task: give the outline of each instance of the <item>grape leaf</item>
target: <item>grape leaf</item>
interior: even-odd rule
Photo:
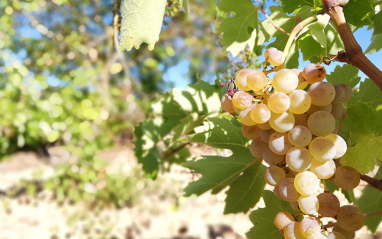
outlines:
[[[370,187],[365,187],[360,198],[358,200],[358,205],[362,212],[366,214],[382,210],[382,196],[381,192],[377,189],[373,187],[369,186]],[[369,230],[373,233],[375,233],[378,226],[382,221],[382,215],[375,215],[371,217],[367,217],[365,220],[365,223]],[[382,180],[382,167],[380,167],[376,175],[375,174],[375,179]]]
[[[315,9],[322,6],[322,4],[321,0],[303,0],[305,1],[297,0],[281,0],[284,11],[288,13],[294,13],[300,8],[304,6],[309,6],[309,8],[314,9]]]
[[[327,46],[327,38],[325,33],[324,30],[326,27],[330,19],[330,16],[327,14],[323,14],[325,15],[318,15],[317,17],[317,21],[316,21],[308,26],[308,27],[313,38],[320,44],[322,48],[326,48]]]
[[[372,20],[371,20],[374,16],[375,11],[372,5],[374,1],[372,0],[352,0],[347,3],[347,5],[343,9],[345,17],[348,23],[356,27],[363,27],[361,26],[372,24]]]
[[[377,107],[382,104],[382,93],[370,79],[364,79],[366,80],[360,83],[359,91],[354,93],[354,94],[348,102],[347,101],[348,105],[354,104],[358,102],[362,102],[375,109]]]
[[[365,54],[370,54],[374,52],[378,52],[382,47],[382,34],[377,34],[372,36],[371,42],[367,49],[366,48]]]
[[[231,17],[224,18],[218,28],[218,32],[222,32],[223,36],[221,42],[224,45],[229,48],[233,55],[237,55],[245,46],[248,41],[256,35],[256,31],[258,23],[258,11],[257,6],[253,5],[250,0],[238,0],[234,1],[228,0],[223,0],[219,3],[218,7],[220,10],[228,12],[235,12],[235,16]],[[252,48],[255,45],[251,42]]]
[[[345,64],[342,66],[337,65],[332,73],[328,75],[327,76],[326,78],[329,83],[334,84],[344,83],[348,85],[353,88],[354,87],[358,84],[361,78],[359,76],[358,78],[359,70],[359,69],[351,65]]]
[[[310,35],[308,34],[302,38],[298,41],[298,45],[303,55],[303,59],[304,61],[308,60],[312,60],[313,57],[320,57],[317,59],[320,59],[325,56],[326,56],[326,49],[320,46],[320,44]]]
[[[133,47],[138,49],[140,45],[144,42],[148,43],[148,49],[151,50],[153,49],[155,43],[159,40],[159,36],[161,28],[167,0],[147,0],[143,1],[139,0],[123,0],[121,3],[121,10],[122,20],[121,25],[120,48],[121,52],[125,50],[130,51]]]
[[[344,46],[340,36],[337,30],[332,22],[329,22],[325,29],[325,33],[327,38],[327,53],[336,55],[338,52],[344,49]]]
[[[233,153],[230,157],[212,156],[204,156],[198,159],[185,163],[184,166],[194,170],[203,176],[199,180],[191,183],[185,188],[185,196],[189,196],[193,194],[200,195],[211,189],[213,194],[217,193],[229,185],[232,187],[227,193],[225,213],[238,212],[245,212],[255,205],[260,198],[253,190],[263,190],[265,184],[263,178],[259,176],[264,169],[260,162],[260,159],[255,159],[251,154],[247,146],[248,141],[242,134],[240,128],[235,126],[227,119],[211,118],[209,122],[205,122],[204,125],[194,129],[197,133],[190,138],[190,142],[205,144],[212,147],[230,149]],[[235,205],[239,197],[241,205]],[[247,179],[246,186],[240,184]],[[254,198],[249,196],[254,194]]]
[[[382,13],[381,11],[377,13],[374,18],[374,30],[373,35],[379,34],[382,33]]]
[[[291,47],[285,61],[285,68],[289,69],[298,68],[299,62],[298,60],[299,56],[299,52],[296,46],[296,43],[293,43],[291,46]]]
[[[279,199],[275,196],[273,192],[266,190],[263,193],[263,197],[265,204],[265,208],[260,208],[251,212],[250,217],[251,222],[255,225],[246,234],[246,236],[251,239],[281,239],[282,237],[279,231],[274,224],[274,218],[278,212],[287,211],[291,213],[295,213],[290,206],[290,203]]]

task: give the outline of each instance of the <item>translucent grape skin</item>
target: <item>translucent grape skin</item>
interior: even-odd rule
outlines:
[[[311,105],[311,99],[309,95],[306,91],[302,90],[294,90],[289,96],[290,104],[289,111],[295,114],[302,114],[308,111]]]
[[[243,124],[242,127],[242,133],[245,138],[254,140],[260,137],[260,128],[257,127],[257,125],[253,126],[248,126]]]
[[[343,102],[345,98],[345,92],[344,88],[337,84],[334,84],[333,86],[335,89],[335,96],[332,102],[334,104],[338,104]]]
[[[346,231],[350,231],[350,232],[359,230],[364,224],[365,222],[365,217],[362,211],[356,207],[351,205],[346,205],[341,207],[337,215],[337,225],[342,229]]]
[[[325,162],[319,161],[313,158],[312,161],[310,168],[310,171],[314,173],[319,179],[328,179],[332,177],[334,175],[336,168],[335,162],[333,160],[329,160]]]
[[[334,183],[339,187],[342,189],[346,190],[350,190],[355,188],[359,185],[360,181],[360,175],[354,168],[347,166],[341,166],[336,169],[334,179]]]
[[[321,233],[321,226],[319,222],[313,217],[306,217],[302,219],[298,225],[298,227],[301,233],[304,238],[315,238],[315,236]]]
[[[317,213],[317,212],[319,209],[319,203],[317,198],[315,195],[312,195],[308,196],[302,196],[298,199],[299,207],[303,213],[311,215]]]
[[[293,129],[288,132],[288,139],[294,146],[299,147],[303,147],[308,146],[312,139],[312,135],[310,131],[307,127],[300,125],[295,125]]]
[[[319,64],[311,63],[305,67],[302,73],[306,81],[310,84],[314,84],[314,83],[323,81],[323,80],[326,76],[326,72],[325,68],[321,65]]]
[[[283,180],[278,187],[279,193],[279,194],[285,201],[292,202],[297,202],[300,197],[301,196],[295,188],[294,183],[294,179],[292,178],[287,178]]]
[[[269,146],[272,151],[276,154],[281,155],[285,155],[289,149],[293,147],[293,145],[289,142],[287,133],[284,133],[276,132],[272,134],[269,139]]]
[[[294,218],[289,212],[285,211],[280,211],[282,212],[277,213],[274,219],[274,223],[276,227],[280,230],[282,230],[289,224],[296,221],[295,220]]]
[[[304,238],[301,233],[299,229],[299,222],[293,222],[284,227],[284,238],[287,239],[304,239]]]
[[[267,147],[263,152],[263,159],[267,164],[272,165],[276,165],[284,161],[285,157],[284,155],[278,155],[273,152],[270,148],[271,147]]]
[[[335,217],[338,213],[340,209],[340,202],[338,198],[332,193],[324,192],[326,193],[322,193],[317,196],[319,203],[319,207],[318,212],[321,216],[326,217]]]
[[[257,91],[261,91],[265,87],[268,82],[268,81],[265,75],[262,71],[258,70],[251,70],[247,75],[247,85],[250,90]]]
[[[346,239],[354,239],[355,237],[355,232],[353,231],[354,232],[349,232],[342,229],[336,224],[333,228],[334,233],[335,232],[338,232],[342,234]]]
[[[285,171],[281,168],[277,166],[273,165],[271,165],[265,170],[264,177],[265,181],[270,185],[274,186],[278,186],[286,177],[286,175]]]
[[[337,232],[333,232],[329,233],[329,234],[327,238],[330,239],[346,239],[345,236],[344,237],[341,233]]]
[[[290,169],[296,172],[303,172],[307,170],[310,167],[312,160],[311,156],[309,152],[306,148],[302,147],[294,147],[292,148],[291,148],[287,151],[285,159],[287,164]]]
[[[310,95],[312,104],[319,106],[324,106],[330,104],[333,100],[335,96],[335,89],[332,84],[331,84],[327,82],[317,82],[313,84],[312,84],[310,88],[308,90],[308,94]]]
[[[345,110],[342,104],[340,103],[338,104],[332,104],[332,108],[330,112],[333,116],[335,119],[339,119],[339,118],[343,117],[343,116],[345,112]]]
[[[299,125],[307,127],[307,123],[309,116],[308,114],[296,114],[298,115],[294,115],[295,121],[295,125]]]
[[[281,51],[278,50],[278,49],[271,47],[266,50],[264,54],[264,57],[271,65],[278,66],[284,63],[285,59],[285,54]]]
[[[320,181],[315,174],[309,171],[305,171],[300,173],[299,173],[295,176],[294,183],[296,190],[303,196],[309,196],[314,194],[318,191],[320,183]]]
[[[269,108],[272,112],[278,113],[282,113],[288,110],[290,106],[290,99],[287,94],[280,92],[276,92],[272,94],[271,95],[268,100],[267,104]]]
[[[269,123],[270,122],[268,122],[261,124],[257,124],[257,125],[260,129],[267,130],[272,129],[272,128]]]
[[[227,92],[226,94],[224,94],[221,100],[221,108],[227,112],[229,113],[233,113],[235,112],[233,107],[232,98]]]
[[[279,132],[286,132],[290,130],[294,127],[295,123],[295,119],[293,113],[287,111],[280,114],[274,113],[271,114],[271,119],[270,117],[269,122],[270,126],[276,131]]]
[[[260,136],[263,141],[267,143],[269,143],[269,139],[271,135],[275,132],[272,128],[271,130],[261,130],[260,132]]]
[[[336,150],[336,154],[334,158],[335,159],[341,158],[346,152],[347,150],[347,145],[345,140],[340,136],[336,134],[330,134],[326,136],[325,137],[329,139],[334,143]]]
[[[232,102],[235,107],[241,110],[243,110],[247,108],[251,105],[253,100],[253,96],[245,91],[238,91],[233,95],[232,100]]]
[[[266,104],[260,103],[254,106],[251,111],[250,114],[253,120],[254,121],[258,124],[262,124],[268,122],[271,116],[271,112]]]
[[[331,103],[330,104],[322,106],[318,106],[313,104],[311,104],[311,106],[306,113],[309,115],[311,115],[316,112],[319,111],[325,111],[331,113],[333,106]]]
[[[331,134],[335,128],[336,122],[335,123],[335,118],[329,113],[325,111],[318,111],[310,115],[310,116],[307,123],[309,129],[313,135],[320,136],[325,136]]]
[[[249,91],[250,89],[247,84],[247,75],[253,70],[249,69],[242,69],[238,71],[235,78],[235,83],[238,88],[243,91]]]
[[[288,94],[292,93],[297,87],[298,85],[298,78],[294,72],[288,69],[282,69],[275,74],[272,81],[272,85],[274,89],[278,92],[282,92]]]
[[[343,102],[344,102],[348,101],[351,97],[353,93],[352,90],[352,88],[346,84],[337,84],[340,86],[344,89],[345,95],[344,100],[343,98]]]
[[[336,153],[336,149],[334,144],[330,139],[323,137],[317,137],[313,139],[309,145],[309,151],[313,158],[320,161],[324,162],[333,159]]]
[[[256,138],[258,139],[253,140],[249,148],[252,155],[257,158],[262,158],[263,152],[268,146],[268,144],[262,141],[261,138]]]
[[[257,124],[252,118],[250,112],[251,114],[251,111],[255,105],[253,104],[247,108],[243,110],[239,113],[239,118],[242,123],[243,124],[248,126],[252,126]]]

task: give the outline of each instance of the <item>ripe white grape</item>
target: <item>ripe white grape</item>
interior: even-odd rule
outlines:
[[[335,164],[333,160],[329,160],[325,162],[319,161],[313,158],[312,161],[310,168],[310,171],[314,173],[318,178],[323,179],[327,179],[333,176],[335,172],[336,168]]]
[[[300,222],[298,226],[300,231],[304,238],[317,238],[318,234],[321,234],[321,226],[319,222],[316,218],[312,217],[304,217]]]
[[[309,145],[309,151],[313,158],[317,160],[325,162],[330,160],[333,159],[336,154],[336,149],[334,144],[330,139],[323,137],[317,137],[313,139]]]
[[[295,220],[294,218],[289,212],[285,211],[280,211],[282,212],[277,213],[274,219],[274,223],[276,227],[280,230],[282,230],[289,224],[296,221]]]
[[[347,166],[341,166],[336,169],[334,179],[334,183],[339,187],[342,189],[349,190],[356,188],[359,185],[360,181],[360,175],[354,168]]]
[[[253,96],[245,91],[237,91],[233,96],[232,101],[233,105],[237,108],[241,110],[248,108],[251,104],[252,106]]]
[[[344,102],[348,101],[351,97],[353,92],[352,93],[352,88],[346,84],[339,84],[339,86],[340,86],[344,89],[345,93],[345,98],[344,96],[343,102]]]
[[[269,129],[271,130],[261,130],[260,132],[260,136],[263,141],[267,143],[269,143],[269,139],[271,135],[275,132],[273,129]]]
[[[306,113],[309,115],[311,115],[316,112],[319,111],[325,111],[331,113],[332,109],[332,107],[333,107],[331,103],[330,104],[322,106],[313,105],[313,103]]]
[[[294,127],[295,121],[295,119],[293,113],[287,111],[280,114],[274,113],[271,114],[271,119],[270,117],[269,123],[274,130],[280,132],[286,132],[290,130]]]
[[[276,165],[284,161],[285,157],[284,155],[280,155],[276,154],[271,150],[269,146],[263,151],[263,160],[270,165]]]
[[[270,110],[275,113],[282,113],[288,110],[290,106],[290,100],[287,94],[280,92],[276,92],[272,94],[271,95],[268,100],[267,104]]]
[[[260,137],[260,127],[259,129],[256,125],[254,126],[248,126],[243,124],[242,127],[242,133],[245,138],[250,139],[256,139]]]
[[[336,134],[330,134],[326,136],[325,137],[329,139],[334,143],[336,150],[336,154],[334,158],[335,159],[337,159],[341,157],[346,153],[347,149],[347,145],[345,140],[340,136]]]
[[[298,199],[299,207],[303,213],[311,215],[314,214],[316,214],[319,209],[319,202],[316,196],[315,195],[312,195],[308,196],[302,196]]]
[[[307,123],[309,116],[308,114],[296,114],[298,115],[294,115],[295,121],[295,125],[299,125],[307,127]]]
[[[264,177],[265,181],[270,185],[274,186],[278,186],[286,177],[286,175],[285,171],[281,168],[277,166],[273,165],[271,165],[265,170]]]
[[[299,147],[303,147],[308,146],[312,139],[312,135],[310,131],[307,127],[300,125],[295,125],[288,133],[288,139],[294,146]]]
[[[224,94],[221,100],[221,108],[227,112],[232,113],[234,113],[235,112],[233,107],[232,98],[227,92],[226,94]]]
[[[279,50],[273,47],[269,47],[271,48],[266,49],[264,53],[264,58],[267,60],[269,57],[271,52],[275,52]]]
[[[265,52],[264,55],[265,58],[271,65],[278,66],[284,63],[285,59],[285,54],[281,51],[275,48],[271,47],[272,48],[268,48]]]
[[[335,232],[338,232],[345,236],[346,239],[353,239],[355,238],[355,234],[354,230],[353,232],[346,231],[342,229],[336,224],[333,228],[334,233]]]
[[[330,104],[333,100],[335,96],[335,89],[332,84],[331,84],[327,82],[317,82],[313,84],[312,84],[308,90],[308,94],[310,95],[312,104],[319,106],[324,106]]]
[[[258,139],[253,140],[249,148],[252,155],[256,158],[262,158],[263,154],[263,152],[268,146],[268,144],[262,141],[261,138],[256,138]]]
[[[309,84],[313,84],[317,82],[322,82],[323,80],[326,76],[326,71],[324,67],[322,65],[313,63],[308,65],[304,68],[304,69],[302,73],[305,79]]]
[[[261,91],[265,87],[268,82],[268,81],[265,75],[262,71],[258,70],[251,70],[247,75],[247,85],[250,90],[257,91]]]
[[[302,211],[299,209],[298,202],[290,202],[290,205],[293,210],[297,212],[298,212]]]
[[[285,239],[304,239],[304,238],[301,233],[299,229],[299,222],[293,222],[284,227],[284,229],[283,234]]]
[[[332,109],[330,113],[332,114],[335,119],[339,119],[339,118],[343,117],[343,116],[345,112],[345,110],[342,104],[340,103],[338,104],[332,104]]]
[[[326,217],[335,217],[338,213],[340,209],[340,203],[338,198],[332,193],[322,193],[317,196],[319,203],[319,207],[318,212],[321,216]]]
[[[243,91],[249,91],[250,89],[247,84],[247,75],[253,70],[249,69],[242,69],[238,71],[235,78],[235,83],[238,88]]]
[[[250,114],[252,118],[256,123],[261,124],[268,122],[271,116],[271,112],[266,104],[260,103],[258,104],[256,104],[252,109]]]
[[[350,232],[359,230],[364,224],[365,220],[365,217],[362,211],[356,207],[351,205],[346,205],[341,207],[337,215],[337,225],[342,229],[346,231],[350,231]]]
[[[309,152],[306,148],[302,147],[294,147],[292,148],[291,148],[287,151],[285,159],[287,164],[290,169],[296,172],[303,172],[307,170],[310,167],[312,160],[311,156]]]
[[[346,239],[345,236],[344,237],[341,233],[333,231],[333,232],[330,233],[327,238],[330,239]]]
[[[250,113],[252,109],[255,105],[254,103],[247,108],[243,110],[239,113],[239,118],[241,122],[245,125],[251,126],[256,125],[256,122],[254,121],[253,120]]]
[[[335,89],[335,96],[332,102],[334,104],[338,104],[343,102],[345,98],[345,92],[344,88],[337,84],[334,84],[333,86]]]
[[[289,111],[295,114],[302,114],[308,111],[311,105],[311,100],[309,95],[306,91],[302,90],[294,90],[290,95],[289,93],[290,104]]]
[[[285,155],[289,149],[293,147],[293,145],[289,142],[287,133],[274,132],[270,137],[269,140],[269,146],[272,151],[276,154],[281,155]]]
[[[331,134],[335,128],[335,123],[336,125],[335,119],[331,114],[325,111],[318,111],[310,115],[310,116],[308,120],[308,127],[312,134],[318,136],[325,136]]]
[[[291,93],[297,88],[298,84],[298,78],[294,72],[288,69],[282,69],[275,74],[272,81],[272,85],[274,89],[278,92],[282,92],[287,94]]]
[[[290,202],[294,202],[299,200],[300,196],[301,196],[295,188],[294,183],[294,179],[292,178],[287,178],[283,180],[278,187],[280,196],[286,201]]]
[[[320,181],[317,176],[313,173],[309,171],[305,171],[299,173],[295,176],[294,183],[296,190],[303,196],[309,196],[314,194],[318,191],[320,183]]]
[[[270,122],[268,122],[261,124],[257,124],[257,125],[260,129],[267,130],[272,129],[272,128],[269,123]]]

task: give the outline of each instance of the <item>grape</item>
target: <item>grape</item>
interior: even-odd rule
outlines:
[[[294,184],[297,191],[303,196],[308,196],[312,195],[318,191],[320,183],[320,181],[315,174],[309,171],[305,171],[297,174],[294,180]]]
[[[317,196],[319,203],[319,208],[318,212],[321,216],[326,217],[335,217],[339,211],[340,207],[340,203],[337,197],[332,193],[322,193]]]
[[[235,83],[237,87],[243,91],[249,91],[250,89],[247,84],[247,75],[253,70],[249,69],[242,69],[238,71],[235,78]]]
[[[322,65],[313,63],[306,66],[303,71],[302,74],[305,79],[309,84],[313,84],[317,82],[322,82],[323,80],[326,76],[326,71],[324,67]]]
[[[245,125],[250,126],[256,125],[256,122],[254,121],[253,120],[250,113],[253,108],[255,105],[254,103],[247,108],[243,110],[239,113],[239,118],[241,122]]]
[[[239,113],[243,110],[236,107],[235,106],[234,104],[233,107],[233,108],[235,112],[239,114]]]
[[[279,191],[280,195],[284,200],[289,202],[293,202],[297,201],[300,197],[301,196],[295,188],[294,183],[294,179],[292,178],[286,178],[280,183],[279,187]]]
[[[243,124],[242,127],[242,133],[245,138],[250,139],[256,139],[260,137],[260,127],[259,129],[256,125],[254,126],[248,126]]]
[[[311,156],[309,152],[306,148],[302,147],[293,147],[287,151],[285,159],[287,164],[290,169],[296,172],[303,172],[307,170],[310,167],[312,160]]]
[[[345,98],[344,96],[343,102],[344,102],[348,101],[351,97],[353,92],[352,93],[352,88],[346,84],[339,84],[339,86],[340,86],[344,89],[345,93]]]
[[[325,111],[331,113],[332,109],[332,107],[333,107],[331,103],[330,104],[322,106],[313,105],[313,103],[311,106],[307,112],[305,112],[309,115],[313,115],[312,114],[318,111]]]
[[[282,92],[288,94],[293,92],[296,88],[298,84],[298,78],[294,72],[288,69],[282,69],[275,74],[273,78],[272,85],[274,89],[278,92]]]
[[[339,5],[343,7],[344,6],[348,4],[349,0],[338,0]]]
[[[274,189],[274,193],[277,198],[283,201],[286,201],[285,198],[282,197],[280,193],[279,186],[275,186]]]
[[[295,119],[293,113],[287,111],[280,114],[274,113],[271,114],[271,119],[270,117],[269,123],[274,130],[280,132],[286,132],[290,130],[294,127],[295,121]]]
[[[260,129],[267,130],[272,129],[272,128],[269,123],[270,122],[268,122],[261,124],[257,124],[257,125]]]
[[[312,161],[310,168],[310,171],[314,173],[319,179],[327,179],[333,176],[335,172],[336,168],[334,161],[332,160],[331,159],[325,162],[319,161],[313,158]]]
[[[263,158],[266,163],[270,165],[276,165],[284,161],[285,156],[283,155],[278,155],[273,152],[270,148],[269,145],[263,152]]]
[[[264,56],[265,58],[271,65],[278,66],[284,63],[285,59],[285,54],[281,51],[280,51],[277,49],[272,47],[270,48],[269,48],[265,51]]]
[[[334,158],[335,159],[337,159],[341,157],[346,153],[347,149],[347,145],[344,139],[340,136],[336,134],[330,134],[326,136],[325,137],[329,139],[334,143],[336,150],[336,154]]]
[[[261,138],[264,142],[269,143],[269,139],[271,135],[275,132],[272,128],[271,130],[260,130],[260,136]]]
[[[269,57],[271,52],[274,52],[279,50],[273,47],[269,47],[271,48],[266,49],[264,53],[264,57],[266,61]]]
[[[332,114],[335,119],[338,119],[342,117],[345,112],[345,110],[342,104],[341,103],[339,104],[332,104],[332,109],[330,113]]]
[[[270,165],[265,171],[264,176],[265,181],[270,185],[274,186],[278,186],[286,177],[286,175],[285,171],[281,168],[274,165]]]
[[[349,190],[353,189],[359,185],[360,181],[360,175],[354,168],[347,166],[341,166],[336,169],[334,179],[334,183],[340,188],[345,190]]]
[[[282,113],[288,110],[290,106],[290,100],[287,94],[281,92],[277,92],[270,95],[272,96],[269,97],[267,105],[272,112],[278,113]]]
[[[330,239],[346,239],[345,236],[344,237],[341,233],[337,232],[331,232],[328,236],[327,238]]]
[[[264,73],[262,71],[256,70],[250,70],[252,71],[248,73],[247,78],[247,85],[251,90],[256,91],[261,91],[265,87],[268,82],[266,77]]]
[[[311,104],[311,100],[309,95],[306,91],[302,90],[295,90],[289,95],[290,103],[289,111],[295,114],[302,114],[304,113],[310,108]]]
[[[241,110],[243,110],[247,108],[251,105],[252,105],[253,98],[251,94],[250,94],[245,91],[237,91],[233,96],[232,101],[233,105],[237,108]]]
[[[300,232],[304,238],[316,238],[315,236],[319,234],[321,234],[321,226],[319,222],[313,217],[306,217],[302,219],[298,225]]]
[[[304,237],[302,236],[298,226],[299,226],[299,222],[293,222],[284,227],[284,238],[287,239],[304,239]]]
[[[278,213],[277,213],[274,219],[274,223],[276,227],[280,230],[283,230],[284,228],[284,227],[293,222],[295,222],[295,221],[294,217],[288,212],[286,211],[282,211]]]
[[[365,217],[361,210],[354,206],[350,205],[346,205],[341,207],[337,215],[337,225],[342,229],[346,231],[350,231],[350,232],[359,230],[364,224],[365,220]]]
[[[268,146],[268,144],[262,141],[261,138],[256,138],[258,139],[253,140],[249,148],[252,155],[257,158],[262,158],[263,152]]]
[[[308,114],[296,114],[298,115],[294,115],[295,119],[295,125],[299,125],[307,127],[307,123],[309,116]]]
[[[271,116],[271,112],[266,104],[260,103],[254,106],[251,111],[250,114],[252,118],[256,123],[261,124],[268,122]]]
[[[303,147],[308,146],[312,139],[312,135],[310,131],[307,127],[300,125],[295,125],[292,130],[291,129],[288,133],[288,139],[292,144],[293,145],[297,147]]]
[[[276,154],[281,155],[285,155],[289,149],[293,147],[293,145],[289,142],[287,133],[284,133],[276,132],[272,134],[269,139],[269,146],[272,151]]]
[[[313,139],[309,145],[309,151],[313,158],[317,160],[325,162],[330,160],[333,159],[336,153],[336,149],[334,144],[330,139],[323,137],[317,137]]]
[[[290,205],[293,210],[297,212],[298,212],[302,211],[299,209],[298,202],[290,202]]]
[[[310,95],[312,104],[319,106],[324,106],[330,104],[333,100],[335,96],[335,89],[332,84],[331,84],[327,82],[317,82],[313,84],[312,84],[310,88],[308,90],[308,94]]]
[[[298,199],[299,207],[303,213],[312,215],[313,214],[317,213],[317,212],[319,208],[319,203],[317,197],[313,195],[309,195],[311,196],[302,196]]]
[[[235,112],[233,106],[232,101],[232,97],[227,93],[225,94],[224,94],[221,100],[221,108],[227,112],[232,113],[234,113]]]
[[[325,111],[317,111],[310,116],[308,120],[308,127],[312,134],[318,136],[324,136],[328,135],[332,133],[335,127],[335,122],[336,124],[334,117],[329,113]]]
[[[308,85],[308,83],[303,76],[302,71],[301,69],[291,69],[296,75],[298,77],[299,81],[297,88],[298,89],[302,90],[306,88]]]
[[[342,229],[336,224],[333,228],[333,232],[337,232],[341,233],[344,237],[345,236],[346,239],[353,239],[355,238],[355,234],[354,230],[353,232],[346,231]]]
[[[332,102],[334,104],[338,104],[344,101],[345,97],[345,92],[344,88],[337,84],[334,84],[333,86],[335,89],[335,96]]]

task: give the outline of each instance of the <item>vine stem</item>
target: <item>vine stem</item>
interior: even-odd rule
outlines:
[[[365,214],[364,213],[365,218],[366,218],[378,215],[382,215],[382,210],[380,211],[376,211],[371,213]],[[329,223],[325,225],[324,224],[324,228],[328,228],[333,227],[338,223],[333,222],[331,222]]]
[[[382,191],[382,181],[379,180],[366,175],[360,175],[360,177],[363,181],[367,182],[370,186],[372,186],[381,191]]]
[[[272,21],[272,20],[261,7],[257,7],[263,14],[270,22],[273,26],[274,28],[284,33],[289,36],[290,36],[290,33],[285,30],[277,25],[277,24]]]

